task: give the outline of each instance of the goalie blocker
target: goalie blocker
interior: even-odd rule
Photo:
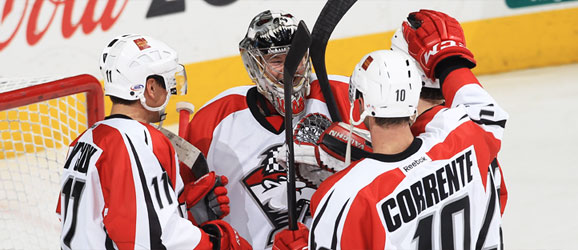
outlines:
[[[343,122],[334,123],[322,134],[318,143],[319,147],[316,151],[317,159],[319,159],[318,165],[334,173],[341,170],[346,167],[345,165],[345,159],[347,140],[349,132],[349,125]],[[351,143],[352,147],[352,160],[355,161],[367,157],[372,151],[371,141],[369,135],[369,131],[353,127]]]
[[[347,167],[345,164],[345,157],[347,142],[347,138],[349,134],[348,124],[341,122],[332,123],[331,120],[324,115],[319,113],[312,113],[301,119],[294,131],[294,151],[295,163],[297,163],[297,176],[304,181],[317,186],[327,177]],[[358,160],[366,157],[372,152],[371,143],[368,131],[362,129],[354,128],[352,135],[352,160]],[[285,151],[286,151],[286,144],[278,149],[277,161],[284,163],[287,162]]]

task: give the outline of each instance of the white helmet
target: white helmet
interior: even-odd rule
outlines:
[[[272,64],[277,64],[281,69],[284,64],[283,56],[287,54],[296,30],[298,26],[298,21],[289,13],[282,11],[276,11],[266,10],[254,17],[249,26],[245,38],[238,44],[245,67],[251,79],[257,86],[258,91],[268,100],[272,103],[278,113],[285,115],[284,102],[284,85],[282,77],[276,77],[273,75],[282,75],[282,71],[275,70],[276,67]],[[310,87],[310,83],[311,67],[308,53],[307,53],[300,68],[296,72],[293,84],[293,94],[291,98],[293,114],[298,115],[304,111],[305,107],[305,97],[309,95]]]
[[[349,94],[352,109],[353,111],[353,103],[359,96],[363,96],[364,106],[364,110],[359,121],[351,121],[355,125],[360,124],[366,116],[386,118],[390,118],[411,117],[415,115],[421,88],[421,80],[418,67],[413,59],[408,55],[400,52],[388,50],[380,50],[372,52],[367,55],[357,64],[353,73],[350,79]]]
[[[183,66],[178,63],[177,53],[163,42],[147,36],[129,34],[115,37],[103,50],[100,62],[100,69],[104,79],[105,95],[112,96],[126,100],[139,100],[148,111],[163,111],[169,99],[169,94],[186,94],[187,88],[187,80],[185,71]],[[153,75],[158,75],[163,78],[167,92],[167,98],[164,104],[158,107],[149,107],[146,103],[144,93],[147,77]]]
[[[398,28],[395,32],[391,40],[391,50],[398,51],[402,52],[409,55],[408,50],[408,44],[403,35],[403,33],[402,28]],[[421,79],[422,77],[422,88],[440,89],[440,84],[439,79],[435,78],[437,79],[434,81],[427,77],[420,66],[418,64],[418,69],[420,73]]]

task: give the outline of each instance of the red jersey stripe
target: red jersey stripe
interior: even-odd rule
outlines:
[[[208,155],[209,148],[211,144],[214,130],[223,119],[234,112],[248,108],[245,96],[236,94],[231,95],[225,96],[205,106],[197,112],[187,127],[187,131],[185,139],[197,147],[205,156]]]
[[[449,86],[442,88],[443,95],[446,101],[446,106],[451,107],[455,96],[457,91],[465,85],[472,84],[476,84],[482,87],[477,79],[470,69],[466,68],[462,68],[453,71],[448,75],[444,81],[444,86]]]
[[[105,215],[103,210],[104,225],[110,237],[117,245],[121,249],[134,249],[134,245],[136,232],[136,217],[137,211],[135,185],[132,172],[130,158],[122,136],[117,129],[104,124],[101,124],[92,131],[94,143],[103,150],[103,153],[95,165],[98,170],[103,195],[106,206],[104,210],[108,209],[109,213]],[[116,167],[106,166],[102,162],[115,162]],[[121,182],[124,191],[118,192],[113,191],[121,186],[116,184]]]
[[[341,249],[384,249],[386,240],[385,235],[385,229],[380,222],[380,217],[375,206],[378,202],[391,194],[405,177],[405,176],[399,168],[397,168],[384,173],[377,177],[369,184],[359,191],[349,210],[342,232],[341,245]],[[370,237],[372,241],[366,241],[368,235],[378,235],[381,237]]]
[[[434,146],[427,154],[433,161],[437,160],[448,159],[454,156],[455,152],[459,152],[471,146],[472,140],[475,150],[479,169],[484,187],[486,187],[488,167],[492,160],[496,158],[501,142],[494,137],[493,134],[484,130],[472,121],[467,121],[462,124],[449,133],[443,142]]]

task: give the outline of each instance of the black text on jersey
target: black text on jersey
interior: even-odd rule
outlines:
[[[86,174],[88,169],[89,164],[92,157],[97,151],[95,147],[90,144],[83,142],[78,142],[71,151],[67,161],[64,166],[65,169],[69,169],[71,163],[74,158],[76,161],[73,170]],[[80,153],[79,157],[75,156]]]
[[[473,178],[472,171],[473,162],[471,158],[473,152],[469,150],[451,160],[444,166],[436,170],[435,173],[429,174],[413,184],[408,188],[396,193],[396,195],[386,200],[381,204],[381,208],[387,229],[390,233],[396,230],[404,223],[409,222],[416,218],[422,211],[437,204],[453,194],[472,181]]]

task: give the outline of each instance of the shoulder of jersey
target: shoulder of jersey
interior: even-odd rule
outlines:
[[[340,75],[328,75],[328,78],[330,82],[340,82],[344,83],[349,84],[349,77]],[[311,76],[311,83],[319,81],[318,80],[317,75],[314,73],[312,73]]]
[[[228,89],[220,93],[202,106],[201,109],[209,105],[222,99],[226,99],[227,96],[236,95],[246,96],[247,92],[250,88],[255,87],[255,85],[247,85],[243,86],[239,86]]]
[[[328,75],[328,79],[330,83],[334,97],[338,93],[340,93],[344,91],[348,91],[349,83],[349,77],[337,75]],[[321,87],[315,74],[312,74],[311,79],[311,89],[309,98],[312,98],[322,100],[324,99],[322,94]]]
[[[128,131],[133,131],[140,123],[134,120],[126,119],[122,118],[118,119],[116,118],[99,121],[92,126],[92,134],[91,132],[92,141],[100,146],[107,145],[120,145],[116,143],[122,143],[123,133],[126,133]]]

